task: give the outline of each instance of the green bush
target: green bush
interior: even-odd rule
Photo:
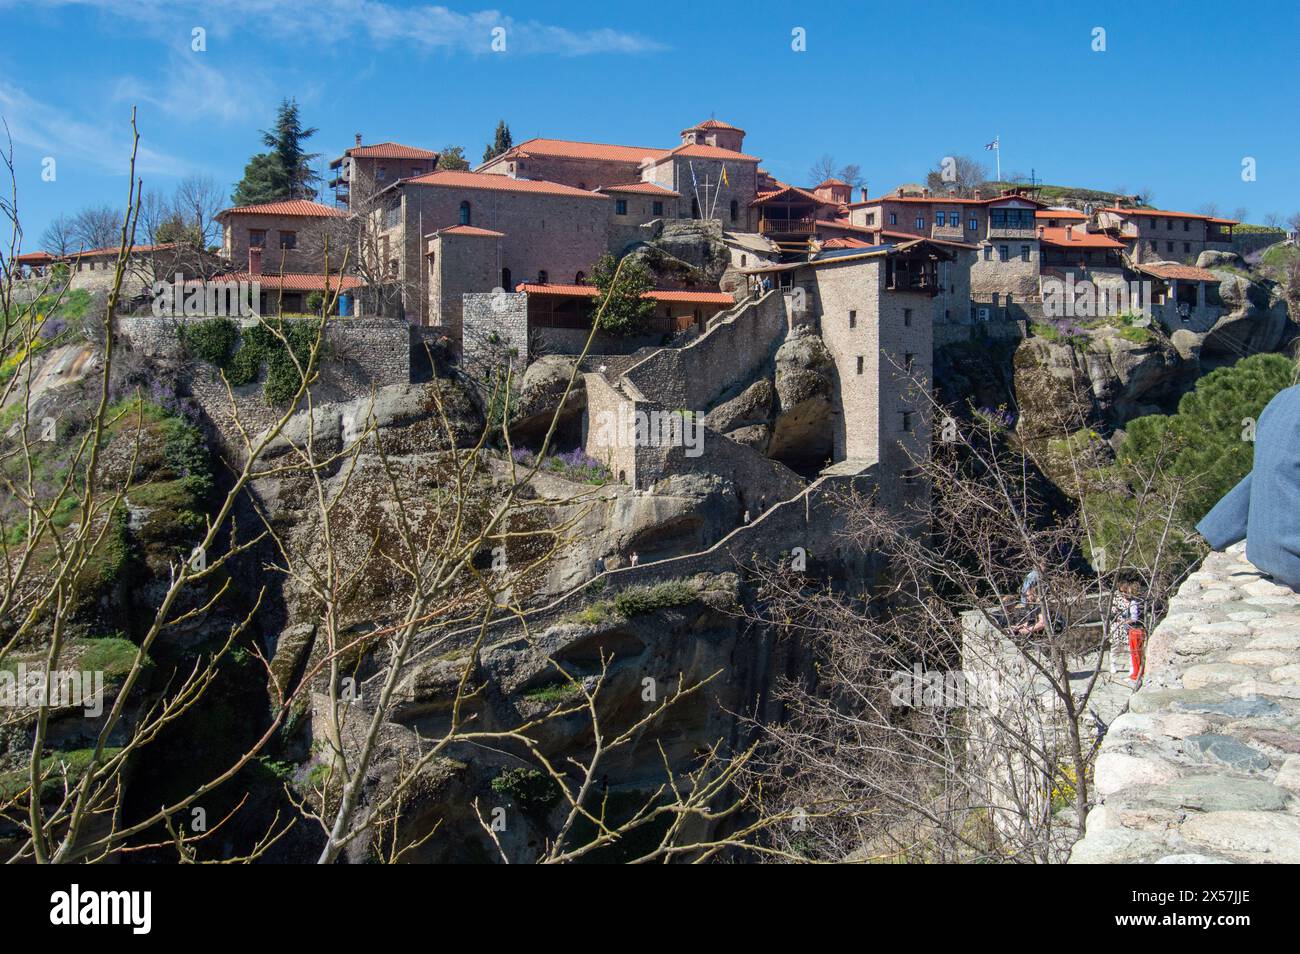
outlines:
[[[615,611],[626,618],[669,607],[687,604],[697,599],[697,591],[685,581],[675,580],[644,587],[630,587],[617,593],[612,600]]]
[[[188,353],[192,356],[224,368],[227,364],[240,336],[239,326],[230,318],[212,318],[184,323],[180,327],[180,336],[182,344]]]
[[[524,812],[543,813],[558,801],[561,795],[558,785],[551,777],[536,769],[516,768],[504,770],[490,782],[493,791],[511,798]]]

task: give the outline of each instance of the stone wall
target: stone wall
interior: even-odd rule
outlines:
[[[768,362],[783,339],[788,326],[783,295],[775,290],[757,301],[747,301],[721,318],[711,321],[708,331],[684,347],[661,349],[627,371],[626,377],[643,394],[668,407],[704,411],[736,384],[748,381]]]
[[[1210,554],[1178,591],[1164,620],[1153,630],[1147,649],[1145,682],[1131,699],[1128,711],[1111,723],[1096,762],[1094,786],[1099,800],[1087,817],[1086,836],[1074,846],[1071,863],[1300,863],[1300,593],[1272,581],[1246,561],[1241,544],[1226,552]]]
[[[401,320],[369,318],[331,320],[327,330],[327,354],[321,363],[319,376],[311,389],[314,402],[348,401],[384,386],[411,382],[411,329]],[[180,342],[180,326],[215,319],[118,316],[115,325],[119,346],[146,355],[164,365],[183,365],[191,396],[211,422],[228,451],[236,451],[242,446],[225,385],[211,365],[187,358]],[[235,407],[245,428],[253,433],[268,425],[279,413],[267,405],[260,383],[234,388]]]
[[[514,358],[520,370],[528,361],[527,293],[486,292],[464,294],[462,307],[464,319],[462,353],[465,367],[481,371],[497,363],[504,357]]]

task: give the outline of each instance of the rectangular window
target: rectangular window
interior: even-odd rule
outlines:
[[[989,224],[991,229],[1031,229],[1035,227],[1033,209],[1001,208],[994,208],[989,211]]]
[[[864,356],[857,356],[856,361],[856,372],[859,376],[864,373]]]
[[[978,219],[972,216],[968,221],[968,229],[972,231],[978,231]]]
[[[296,231],[279,230],[279,248],[290,250],[296,248]]]
[[[916,355],[913,353],[904,353],[904,370],[908,373],[912,372]]]
[[[918,215],[915,220],[915,225],[916,229],[921,230],[925,229],[925,218]]]
[[[983,255],[985,261],[992,261],[992,254],[993,250],[991,245],[985,245],[984,248],[984,257]]]
[[[849,310],[849,328],[856,328],[856,322],[857,314],[855,310]]]
[[[627,215],[627,201],[623,199],[616,199],[616,208],[615,210],[617,215]]]
[[[1009,261],[1009,246],[1005,245],[999,245],[999,257],[1000,261],[1005,262]]]
[[[906,411],[901,414],[902,419],[901,426],[904,433],[912,433],[913,429],[913,415],[911,411]]]
[[[912,308],[905,308],[903,314],[903,322],[905,327],[911,327],[912,323]]]
[[[888,214],[889,218],[889,225],[897,225],[897,215],[895,212],[891,212]]]
[[[386,180],[388,176],[388,172],[386,167],[381,165],[376,167],[375,176],[377,182],[382,182]]]
[[[945,226],[946,222],[946,213],[941,210],[936,212],[936,226],[941,227]]]
[[[1190,231],[1190,220],[1184,219],[1183,222],[1183,231]]]
[[[1174,249],[1174,243],[1171,241],[1166,243],[1167,247],[1167,252],[1173,253]]]
[[[1021,262],[1030,262],[1030,246],[1026,245],[1022,245],[1020,251]]]
[[[260,248],[265,248],[266,233],[266,229],[249,229],[249,247]]]
[[[1184,242],[1184,253],[1191,253],[1191,242]]]
[[[865,224],[868,226],[875,226],[875,212],[871,212],[866,214],[865,219]]]
[[[662,216],[664,207],[662,201],[654,201],[652,205],[652,214],[655,216]]]

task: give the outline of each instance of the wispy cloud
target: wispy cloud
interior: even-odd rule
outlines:
[[[520,20],[493,9],[461,13],[440,5],[408,6],[382,0],[230,0],[218,6],[199,0],[83,0],[45,0],[44,5],[94,8],[115,19],[134,22],[158,37],[189,37],[189,28],[202,27],[212,36],[228,36],[235,29],[251,27],[282,40],[295,40],[330,46],[354,44],[363,39],[378,45],[403,44],[431,52],[486,54],[493,52],[494,29],[504,29],[505,54],[573,57],[606,54],[639,54],[667,50],[666,44],[652,37],[605,27],[578,29],[532,20]],[[0,0],[0,7],[21,5],[22,0]],[[177,27],[187,28],[179,35]]]
[[[201,57],[173,53],[154,79],[142,79],[136,76],[124,76],[117,81],[112,93],[114,101],[151,105],[172,118],[193,122],[236,122],[267,114],[273,99],[269,91],[274,85],[264,77],[241,70],[220,69],[209,64]]]
[[[104,172],[124,174],[128,171],[131,143],[128,111],[123,109],[120,118],[94,122],[81,119],[49,103],[37,100],[21,88],[0,80],[0,112],[15,143],[34,149],[61,162],[84,162]],[[141,142],[137,157],[137,172],[173,176],[193,170],[193,164],[146,146]]]

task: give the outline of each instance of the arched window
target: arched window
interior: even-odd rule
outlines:
[[[539,270],[538,275],[538,284],[548,284],[548,272],[544,270]]]
[[[471,224],[471,203],[467,200],[461,202],[459,208],[459,224],[463,226],[467,226]]]
[[[743,254],[740,256],[741,262],[740,260],[740,265],[742,268],[747,266],[747,255]]]
[[[730,202],[730,220],[734,222],[738,220],[738,203],[735,199]]]
[[[582,285],[585,281],[585,273],[581,271],[578,271],[575,276],[575,284]]]
[[[700,207],[697,199],[692,198],[691,207],[691,215],[693,219],[698,219],[700,216]]]
[[[504,291],[509,292],[514,291],[512,280],[511,272],[509,268],[501,268],[501,286]]]

